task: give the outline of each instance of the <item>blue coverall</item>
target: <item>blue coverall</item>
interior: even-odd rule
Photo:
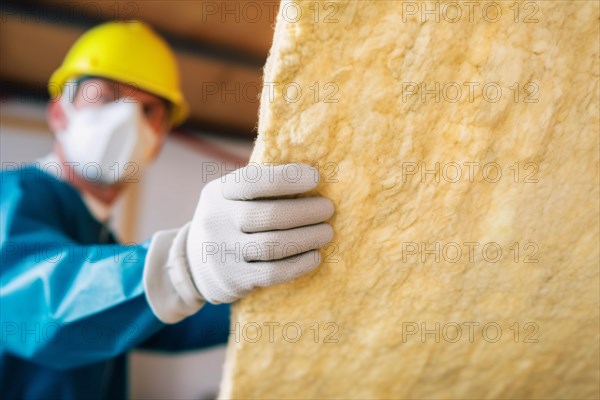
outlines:
[[[0,210],[1,214],[0,241],[1,248],[0,307],[1,334],[0,377],[0,395],[3,399],[74,398],[125,398],[127,394],[127,351],[136,348],[176,351],[200,348],[225,343],[229,329],[229,306],[206,304],[199,313],[177,324],[165,325],[155,317],[145,298],[142,280],[143,267],[150,241],[135,245],[118,244],[113,234],[91,214],[77,190],[33,165],[1,172]]]

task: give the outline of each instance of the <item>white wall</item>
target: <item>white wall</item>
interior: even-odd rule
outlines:
[[[200,191],[207,181],[240,166],[249,157],[253,143],[249,141],[234,141],[202,136],[196,141],[176,135],[167,139],[164,150],[156,161],[145,173],[138,187],[136,205],[132,208],[138,214],[133,232],[137,241],[145,240],[158,230],[182,226],[192,217]],[[175,356],[144,352],[133,352],[130,358],[130,397],[135,398],[173,398],[200,399],[213,397],[218,391],[224,354],[224,346],[204,351],[197,351]],[[4,102],[1,107],[0,122],[0,162],[27,162],[47,154],[52,150],[53,137],[44,125],[45,107],[39,105]],[[116,206],[115,227],[119,228],[119,220],[127,210],[127,206],[122,202]],[[209,175],[212,167],[217,167],[218,171]]]

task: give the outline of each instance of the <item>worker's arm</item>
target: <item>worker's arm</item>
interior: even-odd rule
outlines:
[[[134,347],[164,326],[152,313],[144,296],[142,277],[146,246],[97,245],[92,248],[78,245],[55,231],[35,225],[35,221],[30,221],[28,226],[36,232],[24,232],[3,237],[2,243],[3,271],[1,281],[1,296],[2,344],[6,350],[18,356],[53,368],[66,369],[109,359]],[[28,251],[25,257],[17,256],[18,251],[38,246],[42,251]],[[93,260],[85,256],[88,251],[92,254]]]
[[[1,308],[3,346],[15,355],[57,368],[70,368],[107,359],[136,346],[163,327],[163,323],[174,324],[198,312],[207,303],[230,303],[246,295],[256,287],[273,285],[291,280],[314,269],[320,262],[318,249],[331,240],[332,230],[324,221],[332,215],[333,207],[330,201],[321,197],[308,197],[296,199],[278,199],[274,197],[304,193],[316,187],[319,174],[307,165],[263,167],[258,177],[244,169],[228,175],[225,179],[209,183],[203,191],[193,220],[182,229],[157,232],[149,243],[134,246],[108,245],[81,246],[55,227],[64,218],[70,218],[71,210],[59,210],[65,203],[45,193],[19,192],[21,188],[3,184],[1,242],[2,247]]]
[[[1,256],[0,299],[1,339],[4,350],[22,358],[57,369],[67,369],[105,360],[136,346],[165,325],[156,318],[145,299],[142,278],[148,243],[130,246],[113,244],[105,245],[80,245],[59,228],[64,218],[78,218],[64,201],[65,193],[53,190],[56,184],[48,180],[22,185],[17,177],[2,175],[1,209],[2,223],[0,233]]]

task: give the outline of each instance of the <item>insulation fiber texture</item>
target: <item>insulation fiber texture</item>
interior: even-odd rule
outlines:
[[[419,2],[363,1],[283,2],[280,6],[272,49],[266,65],[260,111],[259,136],[252,160],[263,163],[305,162],[322,171],[317,193],[331,198],[336,207],[333,244],[322,251],[323,261],[314,272],[290,283],[259,289],[235,305],[221,398],[599,398],[599,103],[599,3],[594,1],[484,2]]]

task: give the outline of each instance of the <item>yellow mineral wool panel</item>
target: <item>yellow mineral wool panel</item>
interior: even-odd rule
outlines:
[[[252,158],[256,162],[305,162],[319,167],[322,176],[317,191],[335,202],[333,243],[322,251],[323,262],[316,271],[293,282],[257,291],[235,305],[221,398],[598,398],[599,193],[598,188],[599,3],[595,1],[481,2],[408,2],[379,0],[375,1],[283,1],[278,18],[273,46],[265,70],[265,89],[261,101],[258,142]]]

